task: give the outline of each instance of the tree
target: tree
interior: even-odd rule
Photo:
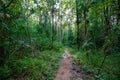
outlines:
[[[79,17],[80,19],[79,8],[80,10],[79,5],[80,2],[77,0],[76,1],[76,16],[77,22],[76,20],[77,26],[77,46],[79,51],[80,47],[80,27],[79,26],[80,22]]]

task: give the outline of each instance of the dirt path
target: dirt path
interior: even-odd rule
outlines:
[[[54,80],[90,80],[90,75],[86,74],[81,70],[82,71],[78,72],[75,70],[73,69],[76,67],[72,67],[77,65],[73,65],[71,60],[71,56],[68,50],[69,49],[66,49],[63,54],[62,57],[63,57],[60,62],[59,68],[57,72],[56,76]]]
[[[59,67],[59,69],[56,76],[54,80],[70,80],[71,76],[72,76],[71,72],[72,68],[72,65],[70,59],[70,55],[67,49],[66,49],[62,56],[64,58],[62,59],[61,59]]]

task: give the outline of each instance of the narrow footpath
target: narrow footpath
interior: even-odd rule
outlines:
[[[60,62],[58,71],[57,72],[56,76],[54,80],[89,80],[89,78],[90,76],[85,74],[83,71],[77,72],[74,70],[73,69],[72,61],[71,60],[71,56],[68,50],[69,49],[65,49],[64,53],[62,54],[62,58]]]
[[[72,76],[71,72],[72,66],[70,59],[70,55],[67,49],[66,49],[62,56],[64,58],[62,59],[61,59],[60,63],[59,67],[60,66],[56,76],[54,80],[70,80],[71,76]]]

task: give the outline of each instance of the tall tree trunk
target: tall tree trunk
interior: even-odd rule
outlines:
[[[27,26],[26,24],[27,28],[27,30],[29,42],[30,47],[32,51],[32,55],[34,58],[34,52],[32,44],[30,31],[29,22],[28,17],[29,19],[29,15],[28,11],[27,12],[26,19]],[[28,10],[28,6],[27,4],[27,11]],[[28,1],[26,2],[28,3]]]
[[[29,24],[28,17],[26,17],[27,27],[27,31],[29,40],[29,44],[31,48],[32,52],[32,56],[34,57],[34,53],[32,44],[30,31]]]
[[[78,3],[80,1],[76,0],[76,14],[77,22],[76,20],[77,26],[77,47],[79,51],[80,47],[80,34],[79,29],[80,31],[79,27],[80,29],[79,24],[79,12],[78,14],[79,9],[77,8],[79,8]]]
[[[83,5],[84,9],[83,10],[84,22],[84,43],[87,44],[89,43],[87,43],[88,41],[88,34],[87,36],[88,32],[87,25],[88,27],[87,23],[88,25],[87,14],[87,9],[86,4],[87,6],[87,1],[85,0],[83,0]],[[88,51],[87,53],[88,47],[89,46],[85,45],[85,48],[84,48],[86,52],[86,56],[88,57]]]
[[[84,36],[85,44],[87,41],[87,32],[88,34],[87,23],[88,23],[87,16],[86,3],[86,1],[83,1],[83,5],[84,7],[83,11],[84,19]]]
[[[52,39],[51,37],[52,41],[51,48],[53,48],[54,38],[54,20],[53,22],[54,18],[54,5],[52,5],[51,16],[51,31]]]
[[[86,14],[86,10],[84,10],[84,18],[85,24],[84,22],[85,29],[84,30],[85,38],[85,42],[87,42],[87,31],[88,33],[87,27],[87,23]]]
[[[109,12],[110,7],[109,9],[108,5],[105,9],[105,13],[106,17],[105,15],[106,28],[106,36],[109,35],[110,25],[110,19],[109,14],[110,10]]]

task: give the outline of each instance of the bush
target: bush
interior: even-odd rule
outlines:
[[[44,80],[48,79],[49,80],[53,80],[55,76],[56,71],[58,68],[59,61],[61,53],[60,55],[60,50],[63,51],[62,50],[64,49],[60,48],[60,49],[59,51],[55,50],[47,50],[43,51],[40,53],[35,53],[36,55],[34,58],[30,56],[23,57],[19,58],[18,57],[17,59],[18,55],[14,55],[12,56],[5,62],[6,64],[0,67],[0,79],[2,80],[11,79],[9,78],[14,79],[30,80],[40,79]]]
[[[10,72],[9,68],[5,63],[4,65],[0,67],[0,80],[4,80],[8,78],[10,74]]]

